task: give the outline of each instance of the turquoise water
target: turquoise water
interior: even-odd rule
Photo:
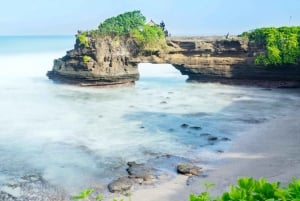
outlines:
[[[0,55],[9,54],[31,53],[52,52],[65,51],[68,49],[72,49],[74,44],[75,36],[0,36]]]
[[[133,87],[107,88],[88,88],[52,83],[45,75],[52,67],[53,59],[63,56],[65,52],[73,47],[74,38],[61,36],[39,37],[1,37],[0,64],[0,182],[0,191],[12,194],[15,193],[11,186],[16,185],[23,196],[23,200],[29,199],[33,191],[45,200],[60,200],[61,193],[67,197],[80,191],[84,188],[95,188],[105,191],[105,185],[114,178],[126,175],[127,161],[148,162],[170,155],[176,158],[176,162],[160,161],[155,164],[168,174],[173,175],[176,163],[183,159],[203,165],[215,161],[220,155],[219,151],[225,151],[240,133],[268,120],[286,115],[294,108],[300,106],[300,94],[298,89],[277,89],[271,90],[252,87],[229,86],[218,84],[191,84],[185,82],[186,78],[170,65],[162,65],[140,64],[141,79]],[[41,176],[43,182],[33,186],[29,183],[22,183],[28,175]],[[210,134],[219,138],[228,137],[233,141],[221,141],[213,142],[208,141],[206,134]],[[200,130],[180,127],[183,123],[193,126],[201,126]]]

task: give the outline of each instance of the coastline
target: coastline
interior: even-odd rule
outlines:
[[[232,144],[228,151],[220,155],[220,159],[218,159],[216,164],[204,168],[203,174],[198,177],[189,180],[189,185],[187,185],[188,176],[179,175],[174,179],[165,183],[152,187],[134,190],[129,198],[125,198],[125,200],[138,201],[181,201],[188,200],[189,194],[193,193],[198,194],[204,190],[203,183],[211,182],[217,185],[210,190],[212,194],[219,195],[223,192],[228,190],[231,184],[236,184],[236,178],[250,176],[256,178],[264,177],[270,181],[280,181],[282,186],[286,186],[292,177],[300,178],[300,157],[299,153],[300,135],[300,127],[299,123],[300,115],[300,109],[296,108],[287,115],[273,119],[265,123],[257,125],[248,131],[241,133],[237,139]]]

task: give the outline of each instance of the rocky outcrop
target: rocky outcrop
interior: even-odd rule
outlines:
[[[200,167],[195,166],[191,164],[178,164],[177,168],[177,172],[180,174],[183,174],[188,176],[193,175],[197,175],[201,172],[202,168]]]
[[[53,70],[48,72],[48,77],[56,81],[66,82],[84,85],[106,85],[113,84],[132,83],[139,78],[137,66],[140,63],[168,63],[173,65],[184,75],[188,75],[190,81],[231,83],[252,84],[264,83],[265,86],[300,86],[300,64],[287,66],[274,66],[270,67],[258,66],[254,64],[255,55],[265,51],[263,47],[250,43],[244,39],[236,37],[228,39],[224,37],[173,37],[167,38],[167,42],[168,48],[165,50],[150,52],[141,51],[133,40],[129,38],[117,39],[113,39],[109,37],[89,37],[89,47],[85,47],[77,41],[74,50],[69,51],[63,58],[55,60]]]
[[[121,178],[120,178],[110,183],[108,186],[109,191],[113,193],[121,193],[126,192],[132,189],[134,184],[134,182],[130,179],[127,177],[123,177]]]
[[[264,47],[258,46],[254,43],[250,43],[245,39],[236,37],[228,39],[224,37],[172,37],[167,40],[169,51],[158,55],[152,55],[147,57],[137,58],[137,62],[166,63],[170,63],[184,75],[188,75],[188,81],[211,82],[218,82],[231,84],[245,84],[269,86],[289,86],[287,87],[295,86],[300,87],[300,64],[285,66],[267,66],[269,67],[254,65],[255,55],[265,51]]]
[[[132,83],[137,80],[138,80],[139,76],[138,70],[136,64],[132,64],[129,60],[130,58],[134,57],[137,52],[137,46],[135,42],[129,38],[120,40],[109,37],[87,37],[89,46],[82,45],[77,39],[74,49],[67,52],[67,54],[62,58],[54,60],[54,65],[52,70],[47,72],[47,76],[54,81],[81,85],[86,86],[111,85]]]

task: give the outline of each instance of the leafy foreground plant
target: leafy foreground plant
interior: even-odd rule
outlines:
[[[300,201],[300,179],[296,180],[294,177],[287,187],[280,188],[280,182],[276,182],[270,183],[264,178],[258,179],[260,180],[255,180],[251,177],[246,177],[244,178],[240,178],[237,182],[237,186],[231,186],[229,192],[225,192],[220,196],[213,199],[208,191],[208,187],[206,184],[206,191],[198,195],[191,194],[189,200],[192,201]]]
[[[72,197],[73,200],[80,200],[87,201],[91,201],[90,197],[91,195],[94,191],[94,189],[84,189],[79,195],[73,196]],[[97,195],[95,199],[95,200],[99,201],[97,200],[102,200],[103,198],[103,196],[101,195]]]

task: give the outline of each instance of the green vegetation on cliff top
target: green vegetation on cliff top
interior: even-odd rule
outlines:
[[[140,11],[134,11],[130,12],[127,12],[119,15],[115,17],[112,17],[107,19],[102,23],[98,26],[98,34],[102,35],[119,36],[125,36],[129,34],[134,30],[138,30],[142,28],[146,21],[146,19],[142,14]]]
[[[250,43],[256,43],[256,44],[264,47],[267,50],[257,55],[254,62],[258,65],[270,66],[270,65],[274,66],[296,64],[300,62],[300,26],[295,26],[293,27],[286,27],[272,28],[274,27],[266,28],[260,28],[250,32],[243,32],[242,36],[248,37]]]
[[[97,30],[93,30],[81,33],[77,35],[77,39],[81,45],[85,47],[89,47],[88,38],[86,37],[90,35],[93,36],[109,36],[113,38],[120,37],[132,37],[136,42],[140,46],[141,50],[152,51],[164,49],[167,45],[166,44],[165,37],[163,29],[159,26],[153,25],[146,25],[146,19],[140,11],[136,10],[131,12],[126,12],[117,16],[109,18],[105,20],[99,25]]]

